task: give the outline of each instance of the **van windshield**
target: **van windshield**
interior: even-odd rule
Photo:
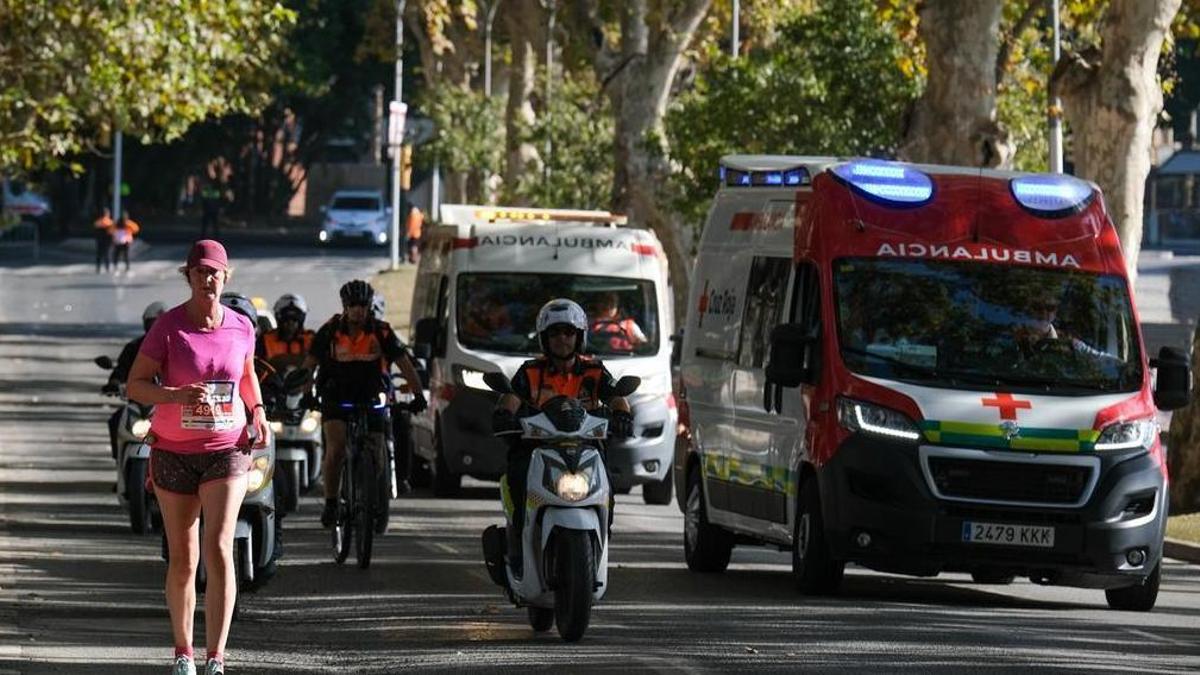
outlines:
[[[513,354],[536,354],[541,352],[535,330],[536,315],[544,303],[556,298],[567,298],[579,302],[589,317],[588,353],[603,356],[643,356],[657,353],[659,345],[659,323],[654,282],[645,280],[579,275],[555,274],[470,273],[457,276],[457,329],[459,342],[466,348]]]
[[[943,386],[972,385],[1032,391],[1136,391],[1143,377],[1139,345],[1125,279],[1080,271],[944,261],[858,258],[837,260],[834,271],[839,342],[843,360],[852,371],[867,375]]]

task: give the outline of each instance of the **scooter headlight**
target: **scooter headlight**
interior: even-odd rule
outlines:
[[[300,425],[301,431],[305,433],[311,433],[316,431],[319,426],[319,421],[315,415],[309,414],[302,421]]]
[[[248,473],[248,493],[254,493],[259,491],[270,482],[272,471],[272,463],[269,457],[265,456],[261,456],[254,459],[250,470]]]
[[[589,476],[585,473],[563,472],[557,479],[555,485],[556,494],[561,498],[567,501],[573,502],[582,500],[590,493],[590,481]]]
[[[140,419],[133,422],[130,428],[132,435],[139,439],[143,439],[151,429],[151,421],[148,419]]]
[[[271,431],[276,434],[282,433],[284,424],[280,421],[271,421],[270,424]]]

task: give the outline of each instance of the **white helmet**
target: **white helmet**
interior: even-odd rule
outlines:
[[[300,323],[303,327],[304,320],[308,312],[307,304],[302,295],[289,293],[280,296],[274,304],[272,312],[274,315],[278,324],[283,322],[282,314],[289,313],[298,313],[300,316]]]
[[[584,353],[587,342],[588,322],[586,313],[581,306],[572,300],[559,298],[549,301],[539,310],[535,324],[541,348],[544,353],[549,353],[548,342],[545,331],[552,326],[560,324],[566,324],[576,329],[579,334],[576,346],[576,353]]]
[[[149,304],[143,311],[142,318],[144,330],[148,331],[153,322],[166,311],[165,305],[160,301],[156,301]]]
[[[382,294],[375,294],[372,299],[370,310],[374,320],[381,322],[385,320],[386,308],[386,301]]]

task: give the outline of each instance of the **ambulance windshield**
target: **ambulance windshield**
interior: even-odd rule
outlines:
[[[555,298],[568,298],[580,304],[588,314],[589,324],[587,353],[606,357],[652,355],[659,351],[659,324],[654,282],[646,280],[563,274],[474,273],[459,275],[457,285],[457,329],[459,341],[465,348],[512,354],[540,354],[535,328],[536,314],[545,302]]]
[[[1002,386],[1033,391],[1135,391],[1141,386],[1142,372],[1139,346],[1125,279],[1118,276],[1096,274],[1072,269],[1049,269],[1004,265],[905,259],[855,258],[835,262],[835,283],[839,339],[843,361],[854,373],[940,386]]]

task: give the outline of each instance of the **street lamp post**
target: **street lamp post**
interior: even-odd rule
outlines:
[[[731,56],[737,59],[740,49],[740,0],[733,0],[732,15],[732,25]]]
[[[407,107],[402,101],[403,79],[403,16],[407,0],[397,0],[396,4],[395,47],[396,51],[395,64],[394,100],[389,104],[389,125],[388,138],[392,162],[391,199],[392,209],[390,247],[390,269],[395,270],[399,268],[400,260],[401,185],[403,129]]]
[[[123,144],[123,133],[119,130],[114,133],[113,182],[113,186],[112,209],[111,213],[114,220],[119,220],[121,216],[122,202],[121,186],[122,182]]]
[[[1051,85],[1050,90],[1052,95],[1050,100],[1049,119],[1050,134],[1049,141],[1049,168],[1052,173],[1063,173],[1063,157],[1061,115],[1062,117],[1061,102],[1056,92],[1056,87]],[[1051,72],[1055,71],[1060,59],[1060,29],[1059,0],[1053,0],[1052,5],[1053,40],[1053,61]]]
[[[484,32],[485,45],[484,50],[484,96],[490,98],[492,93],[492,35],[494,19],[501,0],[487,0],[482,3],[485,17]]]

